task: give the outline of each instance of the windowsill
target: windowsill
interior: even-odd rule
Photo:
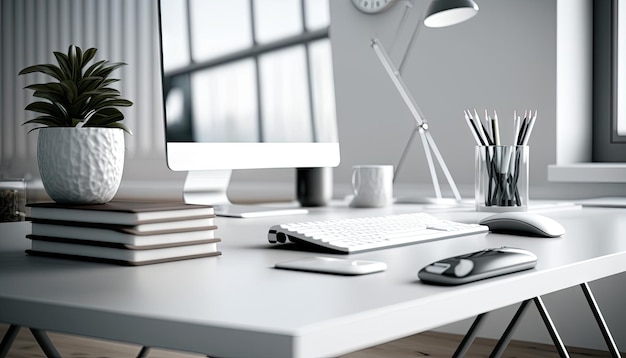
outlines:
[[[548,181],[553,182],[588,183],[626,183],[626,163],[600,163],[587,162],[583,163],[549,165],[548,169]]]

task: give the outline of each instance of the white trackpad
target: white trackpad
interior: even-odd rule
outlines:
[[[387,266],[384,262],[371,261],[365,260],[344,259],[327,257],[308,257],[310,258],[301,259],[279,263],[275,265],[276,268],[285,269],[316,272],[346,275],[359,275],[372,273],[386,270]]]

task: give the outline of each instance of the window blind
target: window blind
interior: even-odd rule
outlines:
[[[18,76],[18,71],[27,66],[42,63],[56,63],[53,51],[66,52],[71,43],[84,49],[95,46],[98,50],[95,60],[104,59],[115,62],[124,62],[129,64],[114,72],[112,77],[122,79],[116,84],[123,97],[135,102],[132,107],[123,109],[126,118],[125,123],[135,135],[126,137],[127,161],[164,158],[164,132],[162,118],[161,80],[157,17],[158,1],[149,0],[0,0],[0,51],[2,58],[0,65],[0,149],[1,153],[0,176],[22,176],[36,167],[36,132],[28,134],[29,127],[20,125],[26,120],[34,117],[36,113],[24,111],[24,107],[33,100],[32,91],[23,89],[27,84],[51,80],[44,75],[34,74]]]

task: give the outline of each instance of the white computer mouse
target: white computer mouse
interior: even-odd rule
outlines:
[[[490,231],[500,233],[514,234],[531,236],[550,237],[550,238],[562,236],[565,232],[564,228],[560,223],[553,219],[542,215],[526,212],[503,212],[492,215],[481,220],[479,224],[485,225],[489,227]]]

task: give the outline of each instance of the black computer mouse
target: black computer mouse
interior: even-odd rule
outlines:
[[[420,280],[426,283],[445,285],[457,285],[528,269],[535,268],[537,261],[537,257],[533,253],[523,249],[508,247],[502,247],[488,249],[452,257],[437,261],[421,269],[418,273]]]

